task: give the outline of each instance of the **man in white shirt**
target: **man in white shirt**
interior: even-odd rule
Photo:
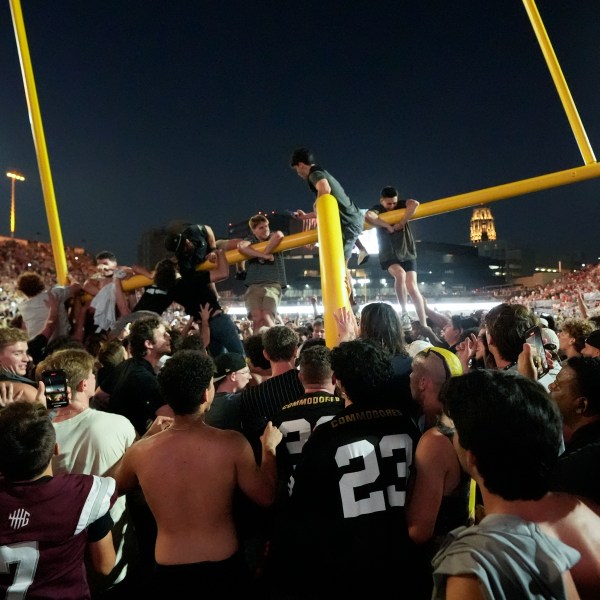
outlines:
[[[38,376],[44,370],[64,369],[71,392],[69,405],[51,412],[59,450],[52,460],[54,474],[74,473],[110,476],[125,452],[136,441],[136,430],[126,417],[90,408],[90,401],[96,387],[94,357],[83,349],[65,349],[56,351],[37,366]],[[88,568],[88,580],[93,594],[122,582],[127,574],[128,564],[132,559],[131,545],[135,543],[132,530],[127,518],[125,496],[120,496],[111,509],[111,515],[114,522],[113,537],[117,555],[115,567],[107,577],[100,577]]]
[[[23,319],[29,340],[33,338],[43,331],[49,314],[49,294],[53,295],[58,301],[58,319],[49,341],[53,340],[57,337],[70,334],[69,316],[65,303],[79,294],[82,288],[80,284],[75,282],[67,286],[53,286],[50,290],[46,290],[44,282],[41,276],[34,272],[24,272],[17,280],[17,289],[28,298],[17,305],[18,310]]]

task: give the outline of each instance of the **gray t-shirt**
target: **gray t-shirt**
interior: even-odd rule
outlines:
[[[313,165],[309,171],[308,182],[310,188],[316,195],[318,192],[315,186],[317,182],[323,179],[327,180],[331,189],[331,193],[335,198],[338,204],[342,234],[345,241],[349,236],[344,232],[361,233],[364,225],[364,217],[357,205],[350,199],[341,185],[329,172],[317,165]]]
[[[274,254],[274,261],[271,262],[256,258],[249,258],[246,262],[246,267],[247,275],[244,283],[246,287],[253,285],[266,285],[279,284],[284,290],[287,286],[287,282],[285,266],[285,260],[282,252],[278,252]],[[254,236],[251,236],[246,238],[252,245],[262,242]]]
[[[445,599],[447,577],[454,575],[476,576],[480,582],[486,598],[490,600],[566,600],[567,596],[562,577],[563,573],[579,561],[581,553],[562,542],[543,533],[536,524],[512,515],[493,514],[485,517],[478,525],[458,528],[449,533],[446,542],[432,560],[434,585],[432,600]]]

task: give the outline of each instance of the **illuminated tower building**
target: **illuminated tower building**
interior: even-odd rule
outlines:
[[[496,240],[496,234],[494,220],[491,211],[488,207],[482,206],[473,209],[473,212],[470,223],[470,241],[474,244],[479,244],[483,242],[494,241]]]

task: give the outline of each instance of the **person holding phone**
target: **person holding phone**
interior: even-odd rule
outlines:
[[[110,475],[127,450],[136,441],[136,431],[131,422],[123,416],[90,408],[90,401],[94,395],[96,386],[95,359],[88,351],[77,348],[67,348],[53,353],[38,365],[37,370],[45,384],[45,392],[48,408],[54,407],[52,420],[61,454],[53,457],[53,469],[55,474],[76,473],[104,476]],[[113,595],[125,586],[126,574],[132,580],[130,567],[136,563],[134,528],[126,508],[126,497],[118,497],[111,510],[111,516],[115,524],[113,541],[117,554],[117,561],[113,570],[107,575],[99,576],[88,566],[88,581],[93,597],[110,590]],[[53,400],[53,394],[63,394],[67,402],[59,407]],[[67,383],[70,389],[70,401],[67,397]]]
[[[67,379],[65,371],[61,369],[56,369],[52,370],[44,370],[41,374],[41,378],[44,384],[46,399],[46,405],[49,410],[54,410],[59,408],[68,406],[69,404],[67,385]]]
[[[550,368],[546,355],[546,348],[545,350],[540,326],[536,325],[526,333],[526,342],[531,346],[530,354],[537,372],[537,379],[540,379],[549,372]]]
[[[557,363],[550,364],[551,370],[539,379],[531,354],[531,347],[527,341],[529,333],[539,322],[535,314],[526,306],[518,304],[501,303],[488,311],[484,318],[485,331],[489,350],[494,359],[497,369],[509,371],[517,371],[524,375],[537,380],[547,389],[549,385],[555,378],[561,366]]]

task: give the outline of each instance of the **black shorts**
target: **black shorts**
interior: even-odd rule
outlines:
[[[397,264],[401,266],[406,272],[413,271],[417,272],[417,263],[416,259],[412,259],[404,261],[400,261],[396,259],[392,259],[387,261],[381,262],[381,268],[387,271],[390,266]]]
[[[242,552],[238,552],[228,559],[220,561],[173,565],[165,565],[155,564],[153,579],[154,598],[164,599],[174,597],[173,592],[177,589],[177,599],[188,598],[182,590],[189,590],[189,598],[196,598],[202,596],[209,598],[220,596],[224,598],[232,598],[236,595],[247,594],[247,590],[252,583]],[[201,593],[197,586],[201,584]]]

